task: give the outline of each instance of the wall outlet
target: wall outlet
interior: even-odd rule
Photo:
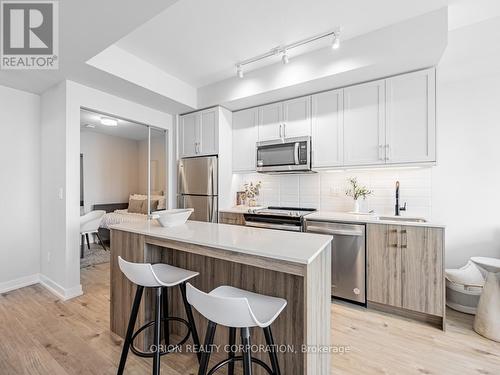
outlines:
[[[50,263],[50,258],[51,254],[49,251],[47,254],[47,262]]]
[[[64,191],[62,187],[58,189],[58,198],[61,200],[65,199],[64,198]]]

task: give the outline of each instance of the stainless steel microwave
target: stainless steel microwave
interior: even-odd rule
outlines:
[[[257,172],[266,173],[297,173],[312,172],[311,167],[311,137],[308,136],[304,137],[287,138],[269,141],[258,142],[256,145],[256,168]]]

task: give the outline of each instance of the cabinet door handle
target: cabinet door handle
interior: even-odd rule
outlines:
[[[282,124],[280,124],[279,127],[279,138],[282,138]]]
[[[383,156],[381,156],[382,150],[384,150],[384,145],[379,144],[378,148],[379,147],[378,155],[379,153],[379,160],[385,160],[385,155]]]
[[[287,123],[283,124],[283,138],[286,138],[286,124]]]
[[[408,245],[407,230],[401,230],[401,243],[402,241],[401,248],[407,249]]]
[[[385,160],[387,161],[391,158],[389,157],[390,153],[390,146],[391,145],[387,144],[385,146],[386,151],[385,153],[386,157],[385,155]]]

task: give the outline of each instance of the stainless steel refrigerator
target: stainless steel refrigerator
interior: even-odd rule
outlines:
[[[178,168],[178,208],[192,208],[195,209],[189,220],[211,222],[218,222],[218,160],[216,156],[185,158],[180,160]]]

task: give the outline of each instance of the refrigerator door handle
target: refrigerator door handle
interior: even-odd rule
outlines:
[[[208,207],[208,216],[209,222],[213,222],[213,198],[209,200]]]

